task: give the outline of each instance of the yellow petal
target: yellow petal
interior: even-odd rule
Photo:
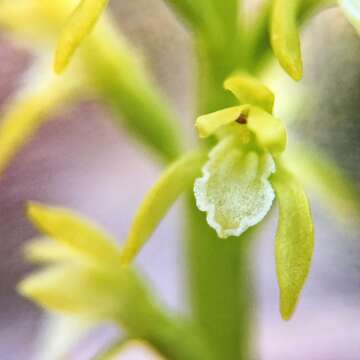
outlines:
[[[278,227],[276,237],[276,249],[275,253],[276,261],[276,268],[280,292],[280,311],[284,320],[290,319],[296,307],[299,297],[308,275],[310,269],[314,247],[314,238],[312,218],[307,198],[302,187],[293,176],[293,175],[279,165],[276,172],[270,180],[275,190],[280,210]]]
[[[18,291],[23,295],[33,300],[48,309],[61,312],[84,315],[90,317],[111,319],[116,316],[120,303],[123,287],[123,281],[126,285],[125,273],[118,276],[112,275],[110,273],[99,271],[95,268],[71,265],[56,265],[33,274],[24,279],[18,286]]]
[[[257,141],[260,146],[266,148],[272,153],[276,155],[284,151],[286,147],[287,141],[287,133],[285,128],[281,121],[273,116],[262,109],[251,105],[247,120],[247,125],[248,129],[254,133]]]
[[[244,73],[239,73],[227,79],[224,84],[224,88],[232,92],[242,104],[249,104],[257,106],[263,108],[266,112],[272,113],[273,109],[274,101],[274,95],[271,90],[267,87],[260,81],[256,78],[248,74]]]
[[[108,0],[82,0],[73,13],[61,33],[56,51],[54,66],[55,72],[60,73],[64,70],[70,61],[73,54],[84,39],[92,30],[108,3]]]
[[[302,62],[299,31],[297,25],[297,15],[301,2],[300,0],[274,0],[271,24],[271,41],[274,52],[281,65],[288,74],[295,80],[300,80],[302,77],[303,67]]]
[[[76,79],[54,79],[50,76],[40,76],[37,72],[34,76],[32,75],[25,79],[25,87],[21,89],[17,96],[10,104],[4,115],[0,125],[0,174],[4,171],[14,156],[31,137],[43,123],[49,119],[50,113],[54,111],[60,106],[74,97],[77,89]],[[30,72],[40,71],[37,67]]]
[[[72,262],[77,260],[79,253],[72,249],[61,244],[55,242],[51,240],[44,238],[34,239],[27,243],[24,248],[25,256],[29,261],[36,263],[45,263],[68,262]]]
[[[0,0],[0,26],[12,35],[16,35],[19,39],[31,41],[31,46],[34,46],[34,41],[39,42],[44,42],[48,43],[53,38],[60,28],[71,10],[74,6],[74,0],[53,0],[49,1],[43,0]]]
[[[113,267],[118,266],[120,257],[119,258],[120,251],[115,242],[111,237],[89,221],[65,209],[45,206],[39,204],[29,203],[27,213],[29,218],[35,225],[49,237],[81,253],[88,258],[98,264]]]
[[[121,258],[123,264],[127,264],[133,259],[156,228],[161,220],[178,197],[181,194],[188,188],[191,187],[196,177],[199,175],[201,167],[206,159],[206,155],[202,152],[195,152],[184,156],[168,167],[147,195],[136,214],[127,239],[122,249]]]
[[[249,106],[247,105],[237,106],[228,108],[198,117],[195,125],[201,138],[204,138],[214,134],[218,130],[225,125],[229,124],[236,121],[243,113],[247,113]]]

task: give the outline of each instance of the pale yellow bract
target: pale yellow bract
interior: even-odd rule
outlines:
[[[108,0],[82,0],[68,20],[61,33],[56,51],[54,66],[55,72],[60,73],[63,71],[70,61],[72,56],[77,48],[86,37],[92,30],[101,14],[108,4]]]

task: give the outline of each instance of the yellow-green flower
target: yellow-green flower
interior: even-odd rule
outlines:
[[[271,91],[256,79],[249,75],[240,73],[225,81],[225,87],[234,93],[240,102],[248,103],[218,111],[198,118],[196,124],[200,137],[207,137],[213,135],[218,139],[218,143],[209,153],[207,158],[205,150],[196,151],[186,155],[170,165],[146,196],[137,213],[121,252],[121,261],[123,265],[128,265],[146,242],[165,214],[181,193],[194,184],[194,191],[198,208],[206,212],[209,225],[214,228],[219,237],[239,236],[248,228],[260,222],[269,211],[275,197],[280,206],[280,216],[276,238],[276,260],[280,291],[281,313],[284,319],[289,319],[294,310],[300,293],[309,271],[313,250],[313,228],[309,205],[302,187],[292,174],[287,170],[281,157],[285,149],[287,140],[286,130],[280,121],[271,114],[275,97]]]
[[[203,336],[191,322],[175,317],[166,310],[152,294],[137,271],[131,267],[121,266],[121,249],[112,237],[91,221],[73,212],[63,208],[45,206],[40,204],[30,203],[26,212],[32,222],[46,237],[32,241],[26,247],[26,255],[31,261],[44,266],[21,281],[17,288],[19,292],[48,310],[76,316],[94,326],[100,322],[109,321],[120,326],[132,338],[151,343],[161,353],[172,359],[190,359],[211,358],[210,352],[204,342]],[[116,356],[121,349],[117,346],[109,352],[108,356]],[[179,343],[179,338],[185,340]]]
[[[209,225],[215,229],[219,237],[239,236],[250,227],[260,222],[269,211],[275,196],[280,208],[279,221],[276,237],[276,262],[280,293],[280,308],[283,319],[289,319],[294,311],[299,295],[309,272],[313,250],[313,227],[309,204],[301,185],[286,168],[281,156],[286,146],[286,131],[281,122],[272,115],[273,96],[270,90],[255,79],[243,74],[239,74],[225,82],[225,87],[232,91],[242,103],[245,98],[250,103],[218,111],[198,118],[196,124],[201,137],[214,135],[220,140],[209,154],[209,159],[202,169],[203,175],[195,181],[194,190],[198,208],[206,212]]]
[[[276,170],[276,162],[280,155],[285,150],[287,139],[286,131],[281,122],[271,115],[275,96],[269,90],[258,81],[245,74],[239,74],[226,81],[225,86],[242,102],[249,101],[250,103],[229,108],[199,117],[196,122],[200,137],[216,135],[219,141],[209,154],[209,160],[203,168],[203,176],[196,181],[194,189],[198,208],[206,212],[209,225],[215,229],[219,237],[239,236],[248,228],[255,225],[263,219],[270,209],[275,196],[270,181],[270,177]]]
[[[31,68],[22,81],[23,85],[9,103],[0,125],[0,175],[4,171],[14,156],[53,112],[83,96],[97,96],[114,110],[115,114],[120,113],[119,119],[142,140],[160,153],[165,158],[174,158],[178,152],[178,144],[170,134],[175,131],[172,121],[173,115],[147,74],[144,65],[135,51],[114,25],[109,15],[104,16],[94,31],[83,44],[76,60],[63,76],[55,76],[51,68],[51,53],[55,40],[60,37],[55,64],[58,71],[63,70],[76,48],[91,30],[106,4],[101,1],[86,1],[66,0],[43,1],[35,0],[5,0],[0,3],[0,27],[15,40],[29,47],[37,56]],[[73,10],[73,15],[66,21]]]

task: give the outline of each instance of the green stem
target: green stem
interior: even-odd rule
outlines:
[[[194,317],[201,325],[214,348],[216,359],[243,360],[250,358],[250,320],[251,315],[249,310],[251,298],[250,280],[248,269],[248,246],[249,234],[240,237],[223,240],[218,238],[214,230],[210,228],[206,221],[204,214],[199,212],[195,205],[192,193],[187,202],[188,237],[187,248],[191,301]]]
[[[143,63],[139,61],[136,53],[116,29],[108,18],[106,22],[99,24],[97,30],[82,48],[84,65],[88,69],[87,78],[90,83],[97,91],[103,100],[108,103],[116,116],[116,120],[121,120],[123,125],[136,137],[151,148],[165,162],[170,162],[179,156],[182,148],[179,124],[171,109],[149,77]]]
[[[250,285],[248,267],[248,235],[223,241],[217,237],[215,231],[208,226],[204,214],[199,212],[196,207],[193,194],[190,194],[187,204],[187,251],[190,297],[194,320],[200,324],[213,347],[214,354],[216,359],[242,360],[249,359],[250,331]],[[223,82],[238,67],[241,49],[239,32],[234,31],[231,37],[229,36],[221,48],[212,48],[202,39],[197,39],[196,46],[198,61],[198,103],[198,112],[202,114],[221,109],[234,104],[235,99],[223,89]]]
[[[175,316],[164,307],[157,299],[150,290],[145,281],[134,271],[129,271],[121,284],[120,290],[118,294],[118,312],[113,319],[125,330],[128,337],[134,339],[141,339],[150,344],[161,354],[167,359],[176,360],[197,360],[201,359],[212,360],[217,360],[212,356],[211,345],[205,337],[201,328],[193,322],[186,319]]]

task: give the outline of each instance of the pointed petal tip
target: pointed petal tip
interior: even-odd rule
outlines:
[[[290,321],[292,319],[296,309],[297,303],[297,301],[292,303],[285,299],[284,298],[282,294],[280,294],[280,313],[282,320],[286,321]]]
[[[34,288],[30,279],[26,278],[22,280],[16,285],[16,291],[22,296],[27,298],[31,298],[32,297],[34,292]]]
[[[55,57],[53,65],[53,71],[56,75],[60,75],[64,72],[67,67],[67,64],[64,64],[64,62],[60,60]]]
[[[26,205],[26,214],[28,218],[32,221],[36,221],[38,218],[43,212],[43,211],[45,208],[42,204],[37,202],[29,201]]]
[[[302,57],[298,58],[294,59],[295,58],[290,58],[288,54],[282,54],[284,55],[279,55],[278,57],[280,64],[282,67],[291,78],[296,81],[300,81],[302,79],[303,75],[303,66]]]

